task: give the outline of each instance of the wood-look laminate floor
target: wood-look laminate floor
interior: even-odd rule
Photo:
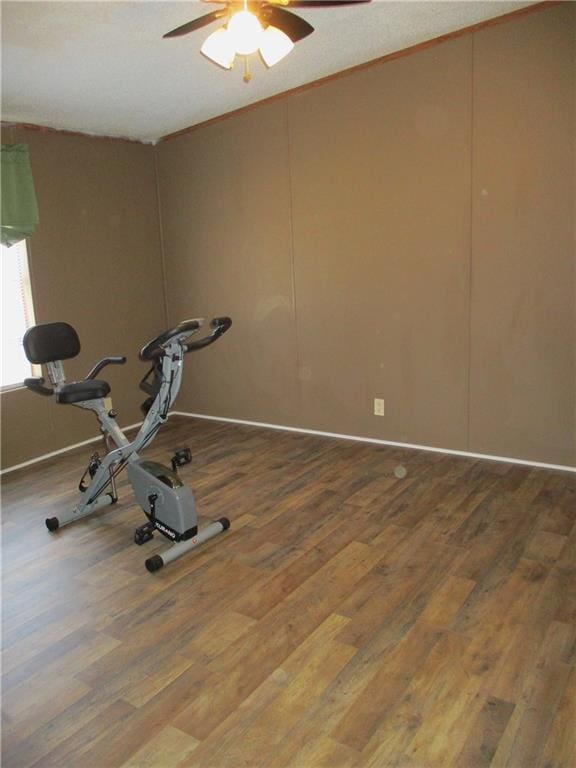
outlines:
[[[194,553],[153,575],[144,570],[144,558],[165,546],[159,537],[140,548],[132,543],[133,529],[144,520],[123,480],[119,505],[50,536],[42,521],[71,503],[87,449],[5,476],[3,492],[3,764],[5,768],[144,766],[204,768],[460,767],[571,768],[575,767],[576,625],[576,475],[173,417],[147,455],[162,459],[174,448],[189,444],[196,460],[180,472],[194,487],[203,520],[229,515],[233,529]],[[394,476],[398,464],[408,469],[404,480]]]

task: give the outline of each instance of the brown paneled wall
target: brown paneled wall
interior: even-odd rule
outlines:
[[[130,364],[107,370],[122,425],[139,421],[139,346],[165,325],[191,316],[231,314],[235,327],[217,346],[189,358],[177,410],[576,466],[575,70],[576,6],[568,2],[290,95],[152,147],[130,143],[23,130],[8,131],[2,140],[29,143],[41,209],[42,223],[30,243],[37,321],[67,320],[77,327],[83,343],[82,357],[66,366],[71,375],[81,376],[100,355],[125,353]],[[92,417],[21,390],[3,396],[3,467],[12,465],[95,435]],[[386,400],[385,417],[372,416],[374,397]],[[162,221],[165,285],[158,222],[157,190]]]
[[[287,424],[301,423],[298,381],[291,236],[291,202],[287,151],[285,106],[281,104],[252,110],[232,120],[218,122],[209,129],[159,147],[159,172],[169,314],[170,322],[193,316],[231,315],[235,326],[214,348],[188,356],[182,393],[176,407],[180,409],[199,409],[208,414]]]
[[[574,406],[575,337],[570,331],[574,324],[574,295],[566,287],[574,284],[574,143],[575,45],[574,4],[533,19],[525,18],[475,36],[474,77],[475,139],[473,149],[473,241],[472,246],[470,443],[477,451],[514,456],[521,446],[528,457],[547,456],[550,462],[574,462],[574,421],[568,417]],[[506,77],[501,75],[504,61]]]
[[[420,444],[466,449],[467,357],[468,322],[467,291],[470,230],[468,223],[470,187],[470,36],[341,80],[293,98],[289,104],[291,178],[293,197],[293,237],[303,423],[318,429]],[[373,397],[385,399],[385,418],[373,416]]]
[[[192,314],[232,314],[236,326],[219,346],[194,357],[177,408],[187,411],[570,465],[575,465],[574,178],[575,6],[564,4],[338,79],[160,144],[157,151],[167,274],[168,311],[171,322]],[[385,418],[372,416],[374,396],[386,399]]]
[[[64,364],[69,378],[82,378],[99,358],[113,354],[126,354],[127,365],[107,367],[104,378],[110,382],[121,426],[140,421],[138,383],[144,371],[136,353],[147,339],[157,334],[166,322],[159,245],[154,159],[152,147],[133,143],[19,129],[3,130],[3,143],[25,143],[29,146],[42,222],[28,244],[36,319],[38,323],[62,320],[71,323],[79,333],[82,347],[79,357]],[[2,467],[10,466],[98,435],[95,416],[76,408],[59,406],[51,400],[21,389],[4,393],[2,400]]]

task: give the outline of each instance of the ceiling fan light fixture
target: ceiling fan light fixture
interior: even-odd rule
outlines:
[[[254,14],[246,10],[236,12],[232,15],[228,23],[227,28],[235,47],[236,53],[243,55],[248,55],[254,53],[258,50],[263,34],[263,30],[259,20]]]
[[[294,43],[286,34],[276,27],[271,25],[266,28],[261,37],[260,44],[260,53],[266,66],[271,67],[275,65],[291,52],[294,47]]]
[[[201,53],[213,62],[226,69],[231,69],[236,54],[236,50],[233,38],[226,27],[220,27],[205,40],[201,48]]]
[[[207,38],[201,48],[201,53],[216,64],[228,70],[232,68],[237,54],[244,57],[245,71],[244,79],[247,83],[251,78],[249,67],[249,57],[258,51],[267,67],[271,67],[283,59],[293,48],[295,43],[305,38],[314,31],[314,27],[304,19],[286,8],[291,2],[294,7],[305,8],[354,5],[361,3],[369,3],[373,0],[204,0],[204,2],[221,4],[226,8],[209,12],[179,26],[164,34],[163,38],[177,38],[206,26],[220,19],[227,18],[227,22]]]

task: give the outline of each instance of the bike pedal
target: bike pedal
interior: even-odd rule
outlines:
[[[134,540],[136,544],[141,545],[153,539],[154,537],[153,533],[154,527],[151,523],[147,523],[135,529],[134,536]]]
[[[183,448],[175,451],[171,461],[172,470],[176,473],[178,468],[192,462],[192,456],[190,448]]]

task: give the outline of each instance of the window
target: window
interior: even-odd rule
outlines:
[[[27,255],[26,240],[22,240],[9,248],[3,245],[1,249],[2,271],[2,364],[0,374],[0,387],[7,388],[20,386],[25,378],[35,375],[40,375],[40,367],[31,365],[26,358],[22,345],[22,339],[25,332],[29,327],[35,324]]]

